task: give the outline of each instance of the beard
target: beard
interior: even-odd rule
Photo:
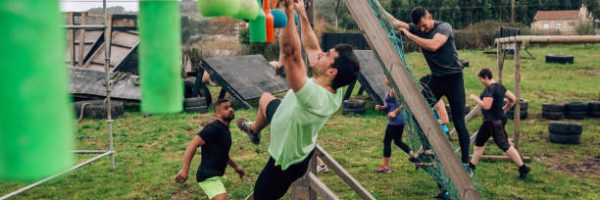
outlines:
[[[231,122],[229,121],[231,121],[235,118],[235,114],[230,114],[232,115],[223,117],[223,120]]]

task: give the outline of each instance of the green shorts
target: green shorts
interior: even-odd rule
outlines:
[[[220,194],[226,193],[226,191],[223,183],[224,179],[224,178],[220,176],[215,176],[217,177],[212,177],[204,180],[204,181],[197,183],[206,194],[209,198],[209,199],[213,199],[216,196]]]

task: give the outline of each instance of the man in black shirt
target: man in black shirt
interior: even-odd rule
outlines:
[[[463,67],[459,61],[452,28],[449,23],[434,20],[428,10],[423,7],[416,7],[411,11],[412,23],[408,23],[395,19],[391,14],[387,13],[387,15],[399,31],[409,39],[421,47],[424,56],[432,73],[432,79],[426,84],[433,94],[435,99],[439,100],[442,96],[446,96],[450,105],[452,116],[452,120],[457,131],[461,150],[461,156],[462,163],[466,166],[469,159],[469,134],[465,124],[464,116],[465,102],[466,104],[465,96],[463,74]],[[429,106],[435,105],[435,102]]]
[[[516,103],[516,98],[514,94],[506,89],[504,86],[498,83],[493,80],[491,70],[484,68],[479,72],[478,77],[481,83],[486,87],[479,97],[473,94],[468,97],[482,107],[483,122],[476,137],[473,157],[469,166],[474,172],[475,166],[483,154],[485,144],[491,135],[500,149],[513,160],[513,162],[519,166],[519,178],[525,178],[531,170],[530,167],[524,164],[518,151],[510,144],[505,130],[506,118],[505,112]],[[504,102],[504,98],[509,99],[505,106]]]
[[[176,177],[176,182],[182,183],[187,180],[190,164],[192,159],[195,154],[198,147],[201,147],[201,161],[197,171],[196,178],[198,184],[210,199],[215,200],[224,200],[228,199],[223,183],[223,176],[227,165],[231,166],[241,178],[245,175],[245,171],[235,163],[229,155],[232,142],[229,127],[230,122],[234,119],[234,111],[229,100],[220,100],[215,103],[216,120],[207,125],[196,135],[188,146],[185,153],[182,169],[178,173]]]

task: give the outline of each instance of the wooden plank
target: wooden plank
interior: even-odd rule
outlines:
[[[400,91],[425,134],[434,151],[437,153],[439,159],[450,179],[454,184],[460,198],[468,200],[481,198],[471,180],[467,175],[462,165],[456,158],[449,144],[441,130],[440,126],[434,118],[430,109],[427,105],[417,85],[408,71],[404,68],[403,63],[380,23],[368,2],[364,0],[344,0],[351,14],[356,21],[370,45],[378,54],[393,79],[393,86],[396,91]]]
[[[78,47],[79,45],[79,50],[77,58],[78,62],[78,66],[81,67],[84,65],[84,55],[86,46],[85,43],[86,30],[84,29],[80,29],[79,32],[79,42]],[[85,22],[86,17],[86,13],[81,13],[80,19],[80,23],[82,26]]]
[[[498,83],[502,84],[503,76],[504,55],[504,51],[502,48],[503,45],[499,43],[497,45],[497,57],[498,75]]]
[[[501,44],[508,44],[518,42],[518,43],[526,41],[530,43],[600,43],[600,35],[563,35],[565,36],[555,35],[549,36],[547,35],[543,36],[522,35],[518,36],[497,38],[495,40],[496,43]]]
[[[481,109],[482,108],[478,105],[476,105],[465,117],[465,123],[469,121],[475,116],[478,114]],[[454,127],[449,133],[450,137],[451,136],[455,133],[456,133],[456,129]]]
[[[520,104],[519,100],[521,99],[520,90],[520,81],[521,77],[520,68],[520,51],[521,45],[516,45],[514,56],[515,64],[515,74],[514,78],[515,83],[514,87],[516,88],[514,90],[517,102],[515,103],[514,110],[513,114],[514,114],[513,120],[514,126],[514,147],[518,149],[519,138],[520,132],[521,123],[520,112]]]
[[[129,32],[115,31],[113,34],[113,39],[112,44],[114,45],[118,45],[130,48],[132,48],[138,44],[139,42],[139,36],[136,34],[131,33]]]
[[[74,30],[69,30],[67,31],[69,44],[68,43],[69,53],[69,60],[70,66],[75,66],[75,43],[75,35]],[[74,24],[74,14],[71,12],[69,12],[67,16],[68,16],[68,24]]]
[[[326,200],[339,200],[340,198],[330,189],[322,182],[318,179],[316,175],[311,172],[310,171],[307,176],[310,183],[310,188],[319,196]]]
[[[348,86],[344,95],[343,100],[346,100],[350,98],[351,96],[357,81],[356,80],[352,82],[348,85]]]
[[[483,155],[481,158],[481,160],[496,161],[511,161],[512,163],[512,159],[509,157],[505,155]],[[524,156],[522,158],[523,162],[531,162],[532,157]]]
[[[363,199],[370,200],[375,200],[375,198],[371,195],[369,191],[367,190],[355,179],[345,170],[343,168],[340,164],[319,145],[317,144],[315,148],[317,156],[319,156],[325,164],[327,164],[329,168],[333,171],[349,186]]]
[[[316,200],[316,195],[315,191],[312,191],[310,181],[308,176],[316,165],[315,164],[315,158],[314,153],[309,164],[309,169],[308,169],[306,174],[297,180],[293,183],[292,184],[290,188],[291,195],[291,199],[296,200]]]
[[[211,77],[219,76],[221,80],[221,83],[226,82],[245,100],[254,99],[259,98],[264,92],[275,93],[283,92],[289,90],[286,78],[281,76],[277,75],[275,70],[262,55],[247,55],[243,56],[218,57],[208,58],[204,58],[202,64],[206,70],[210,73]]]
[[[254,199],[253,194],[253,192],[252,192],[244,199],[247,200],[253,200]]]
[[[390,89],[385,84],[383,80],[386,76],[383,69],[384,67],[377,57],[377,55],[371,50],[355,50],[354,53],[355,53],[361,67],[358,79],[362,88],[366,90],[371,99],[377,104],[383,105],[385,97],[385,93]]]

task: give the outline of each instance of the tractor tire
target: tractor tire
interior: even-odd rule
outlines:
[[[193,98],[188,98],[184,99],[184,105],[183,105],[185,108],[190,107],[194,107],[207,106],[206,98],[202,97],[195,97]]]
[[[546,63],[550,63],[569,64],[573,64],[574,62],[574,56],[570,55],[563,55],[551,54],[547,54],[546,57]]]
[[[542,117],[546,119],[555,120],[559,120],[564,118],[564,112],[557,112],[543,111],[542,113]]]
[[[582,133],[583,129],[582,125],[580,123],[561,121],[553,121],[549,123],[548,130],[550,133],[562,135],[579,135]]]
[[[342,111],[342,115],[361,115],[365,114],[366,110],[365,108],[357,108],[351,109],[347,108],[343,108]]]
[[[365,105],[365,101],[361,100],[345,100],[343,103],[343,108],[348,109],[364,109],[366,104]]]
[[[542,105],[542,111],[545,112],[559,112],[564,113],[565,111],[565,104],[563,103],[545,103],[543,104]]]
[[[550,133],[549,136],[549,141],[553,143],[564,144],[579,144],[581,139],[581,135],[563,135]]]
[[[89,100],[87,101],[78,101],[73,103],[77,119],[78,118],[93,119],[107,119],[107,113],[106,106],[103,100]],[[111,116],[114,120],[124,114],[123,102],[117,101],[111,101]]]
[[[208,107],[206,106],[199,106],[197,107],[185,107],[184,110],[186,113],[207,113],[208,111]]]

